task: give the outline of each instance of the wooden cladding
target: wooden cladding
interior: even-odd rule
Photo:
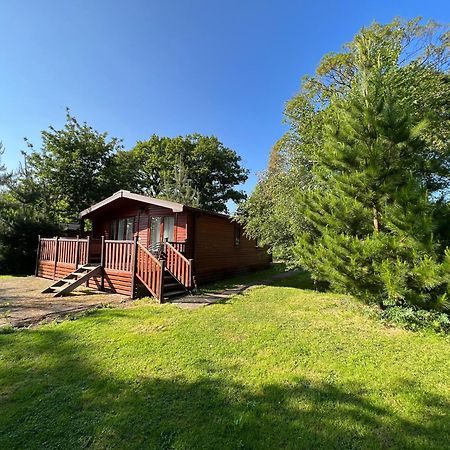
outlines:
[[[149,290],[160,302],[162,299],[164,264],[153,256],[144,246],[137,242],[136,249],[136,276]]]
[[[189,289],[192,287],[192,260],[189,260],[169,242],[166,242],[165,245],[166,263],[166,267],[169,272],[184,286]]]

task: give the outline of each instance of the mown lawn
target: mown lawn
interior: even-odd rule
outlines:
[[[399,448],[443,449],[450,447],[450,342],[448,337],[387,328],[370,316],[367,310],[348,297],[299,289],[295,285],[304,281],[299,277],[282,282],[286,287],[274,286],[257,288],[224,304],[193,310],[182,310],[170,305],[158,307],[144,300],[127,309],[106,309],[97,311],[77,320],[0,335],[0,449],[79,449],[293,449],[352,449]]]

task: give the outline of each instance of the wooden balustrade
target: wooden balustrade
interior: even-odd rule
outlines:
[[[164,249],[165,259],[159,260],[135,239],[134,241],[126,240],[112,240],[85,238],[39,238],[36,268],[36,276],[41,276],[53,279],[64,276],[78,266],[94,262],[102,266],[103,270],[97,285],[102,291],[105,285],[105,276],[108,280],[109,288],[121,291],[130,292],[133,298],[135,277],[141,281],[158,300],[162,302],[164,285],[164,272],[166,268],[182,285],[189,289],[193,284],[193,261],[188,259],[182,254],[186,248],[186,243],[164,242]]]
[[[166,266],[167,270],[182,284],[189,289],[192,287],[192,269],[193,261],[188,259],[169,242],[165,242]]]
[[[157,259],[142,245],[136,241],[136,251],[135,272],[137,277],[159,301],[162,301],[163,293],[163,284],[164,262]]]
[[[105,240],[104,257],[104,269],[111,269],[126,272],[131,272],[132,268],[133,248],[133,241],[117,240]]]
[[[54,238],[42,238],[39,240],[39,244],[38,251],[39,259],[47,261],[54,261],[56,252],[56,239]]]
[[[176,250],[184,255],[186,252],[186,242],[181,242],[167,241],[170,245],[176,249]]]
[[[66,238],[58,238],[40,238],[38,246],[38,259],[44,261],[55,261],[60,263],[73,264],[86,264],[88,257],[87,253],[88,245],[88,239]]]

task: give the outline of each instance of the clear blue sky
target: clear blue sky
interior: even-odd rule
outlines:
[[[265,168],[270,147],[283,134],[282,113],[284,104],[298,89],[301,76],[313,72],[323,54],[338,49],[362,27],[374,21],[386,22],[397,16],[411,18],[420,15],[446,24],[450,18],[449,1],[420,0],[339,1],[231,0],[141,0],[2,0],[0,4],[0,139],[6,147],[5,161],[10,168],[17,167],[25,135],[38,146],[40,142],[40,131],[51,125],[61,127],[64,122],[64,107],[69,106],[78,119],[86,121],[99,130],[124,139],[126,149],[154,133],[171,136],[196,132],[216,135],[226,145],[236,150],[252,173],[246,188],[250,191],[256,180],[255,173]]]

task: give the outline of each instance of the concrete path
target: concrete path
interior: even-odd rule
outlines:
[[[281,273],[264,280],[260,280],[245,284],[237,284],[220,292],[213,292],[196,295],[189,295],[172,300],[170,303],[174,304],[181,308],[188,309],[192,309],[207,306],[212,304],[224,302],[233,296],[241,293],[254,286],[268,285],[272,284],[278,280],[288,278],[299,272],[298,270],[294,270],[282,273]]]
[[[115,294],[110,294],[80,287],[71,295],[63,297],[54,297],[50,294],[42,294],[41,291],[52,284],[52,280],[43,279],[30,276],[28,277],[0,277],[0,328],[5,326],[22,327],[32,325],[44,321],[48,321],[73,315],[87,310],[106,305],[119,304],[129,300],[126,296]]]

